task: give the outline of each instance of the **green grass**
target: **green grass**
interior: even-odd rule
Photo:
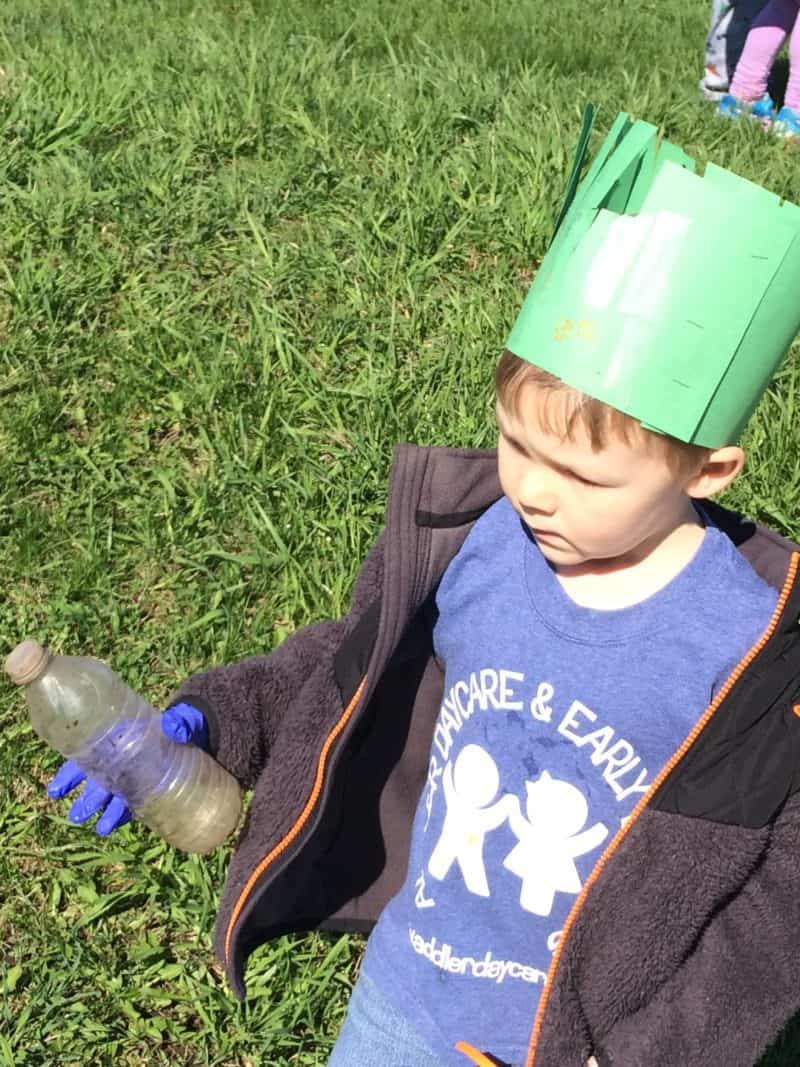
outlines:
[[[652,120],[688,149],[799,201],[798,158],[747,126],[718,125],[696,94],[707,11],[692,0],[627,5],[471,0],[193,3],[183,0],[5,0],[0,36],[0,648],[34,634],[63,652],[98,654],[158,704],[188,673],[272,647],[300,625],[342,610],[359,561],[379,528],[393,442],[491,445],[491,369],[551,231],[586,99],[600,105],[598,138],[621,108]],[[17,693],[0,681],[0,1065],[322,1064],[342,1018],[362,943],[358,939],[286,938],[257,952],[249,973],[251,999],[241,1006],[228,995],[209,943],[226,855],[201,860],[177,854],[135,826],[105,841],[66,824],[66,804],[47,801],[43,787],[59,761],[31,734]],[[799,535],[795,357],[763,402],[749,435],[752,465],[727,499],[792,536]],[[763,1065],[788,1067],[800,1058],[800,1037],[790,1032]]]

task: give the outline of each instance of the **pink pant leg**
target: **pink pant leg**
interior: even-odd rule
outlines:
[[[761,98],[766,91],[768,78],[774,61],[786,38],[797,22],[799,5],[798,0],[770,0],[755,19],[750,30],[730,88],[731,94],[738,99],[748,102],[753,102]],[[800,41],[797,46],[800,52]]]

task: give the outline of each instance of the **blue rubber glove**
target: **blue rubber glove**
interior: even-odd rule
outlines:
[[[94,828],[99,835],[106,836],[133,819],[133,814],[122,797],[111,793],[98,783],[88,778],[74,760],[68,760],[61,767],[47,787],[48,796],[55,799],[63,798],[86,780],[86,785],[80,796],[73,802],[68,815],[70,822],[80,825],[99,812],[102,812]],[[208,750],[208,729],[204,715],[191,704],[179,703],[162,713],[161,724],[164,735],[179,743],[191,743]]]

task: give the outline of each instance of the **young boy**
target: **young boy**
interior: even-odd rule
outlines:
[[[179,690],[171,715],[208,723],[211,752],[255,793],[222,898],[217,947],[235,992],[243,997],[245,959],[258,943],[291,929],[374,929],[331,1067],[429,1067],[472,1063],[546,1067],[667,1067],[750,1066],[800,1004],[800,795],[800,668],[798,559],[788,542],[707,501],[736,478],[744,463],[737,436],[798,327],[800,211],[710,165],[700,180],[680,151],[656,140],[654,128],[619,117],[577,193],[572,179],[560,225],[496,371],[498,452],[397,447],[384,531],[359,572],[348,617],[308,627],[270,654],[194,676]],[[732,270],[746,270],[750,284],[720,309],[700,283],[721,241]],[[727,223],[744,212],[761,223],[742,234]]]

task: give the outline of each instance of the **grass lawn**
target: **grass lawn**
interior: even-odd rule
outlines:
[[[271,648],[299,626],[342,610],[358,564],[379,528],[393,442],[491,445],[491,371],[553,225],[586,99],[599,105],[598,139],[621,108],[651,120],[702,162],[709,158],[800,202],[800,157],[748,126],[719,124],[697,94],[708,5],[690,0],[597,5],[491,0],[360,1],[4,0],[0,31],[0,651],[31,635],[63,652],[97,654],[158,705],[189,672]],[[136,826],[105,840],[67,825],[67,804],[48,801],[43,788],[60,761],[31,734],[18,693],[0,683],[0,1066],[323,1064],[344,1012],[361,947],[359,938],[287,937],[254,955],[246,1005],[231,999],[211,954],[211,933],[227,855],[201,859],[179,855]],[[791,536],[799,536],[795,355],[768,393],[748,434],[751,466],[727,500]],[[764,1067],[800,1061],[800,1027],[767,1055]],[[725,285],[725,263],[708,285]]]

